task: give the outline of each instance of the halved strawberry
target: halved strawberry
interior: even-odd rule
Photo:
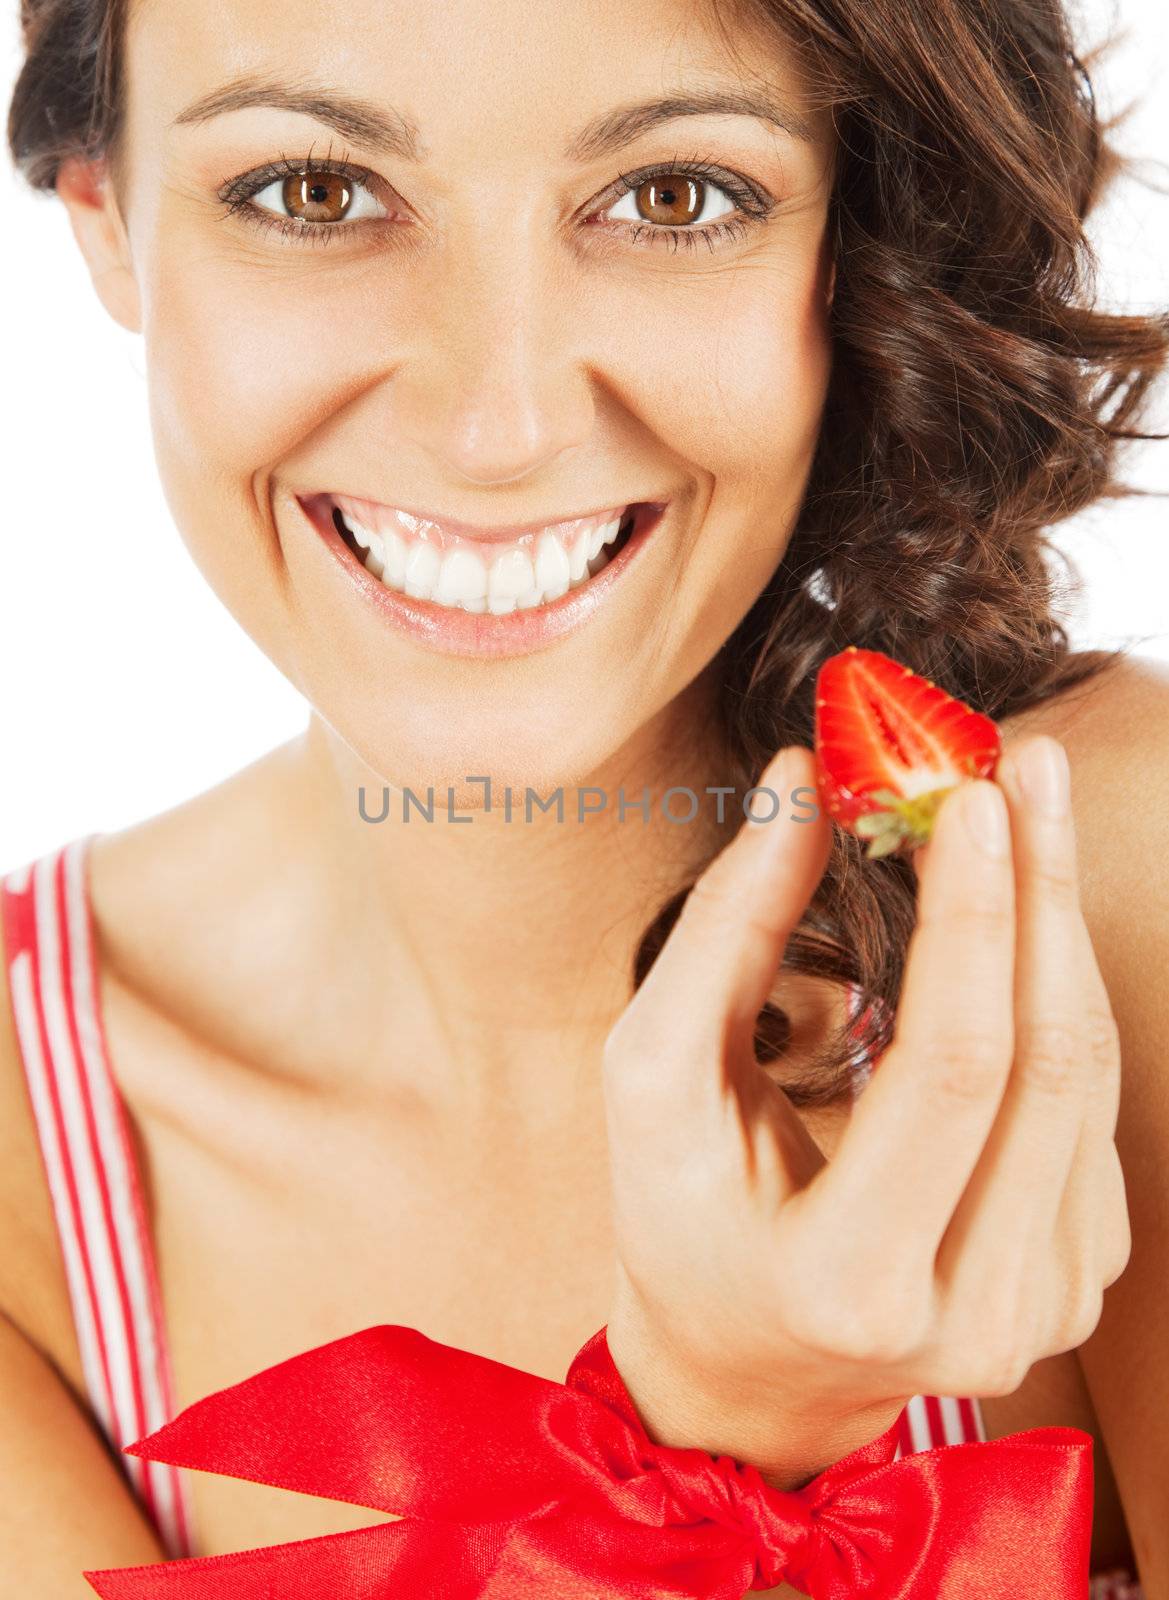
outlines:
[[[821,665],[815,688],[815,759],[821,799],[834,822],[870,842],[867,857],[887,855],[904,845],[911,849],[927,841],[943,794],[966,778],[991,776],[1001,751],[1001,739],[996,723],[881,652],[850,646]]]

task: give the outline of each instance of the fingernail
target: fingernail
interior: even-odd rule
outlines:
[[[963,818],[976,843],[991,857],[1001,858],[1007,855],[1010,845],[1009,827],[1004,797],[996,784],[986,781],[977,781],[968,786],[962,798],[962,810]]]
[[[1067,757],[1063,745],[1054,739],[1044,736],[1030,744],[1015,756],[1024,794],[1042,812],[1053,819],[1066,815],[1070,799],[1070,777]]]

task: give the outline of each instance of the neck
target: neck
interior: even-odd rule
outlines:
[[[562,809],[541,792],[544,811],[514,783],[509,808],[502,784],[493,786],[489,807],[483,784],[433,795],[432,820],[419,812],[432,798],[422,786],[412,800],[377,775],[315,714],[303,736],[284,748],[283,793],[296,795],[289,846],[316,881],[308,901],[325,912],[311,937],[313,981],[347,998],[337,1024],[350,1035],[339,1059],[366,1063],[365,1071],[384,1076],[388,1046],[391,1068],[425,1096],[470,1103],[518,1099],[532,1106],[596,1084],[596,1059],[605,1036],[632,994],[634,956],[646,927],[666,900],[695,875],[738,826],[741,796],[729,796],[722,824],[705,787],[732,781],[701,730],[714,727],[701,680],[685,706],[675,701],[667,718],[577,785],[564,784]],[[672,822],[662,813],[663,792],[678,787],[691,789],[701,802],[693,822]],[[600,790],[607,802],[581,819],[578,807],[586,789]],[[679,794],[671,804],[685,817],[687,798]],[[649,806],[633,809],[649,789]]]

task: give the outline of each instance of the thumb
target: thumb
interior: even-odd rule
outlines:
[[[636,998],[659,1043],[682,1047],[670,1051],[679,1068],[709,1073],[709,1054],[691,1047],[697,1039],[742,1048],[752,1042],[756,1020],[769,995],[788,940],[824,872],[831,846],[831,824],[818,800],[812,751],[794,745],[779,752],[760,777],[751,816],[697,880]]]

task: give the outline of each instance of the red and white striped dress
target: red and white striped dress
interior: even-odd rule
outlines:
[[[101,1017],[87,875],[87,850],[92,834],[68,843],[0,879],[4,940],[13,1013],[61,1246],[91,1409],[171,1557],[199,1553],[186,1470],[121,1455],[119,1449],[161,1426],[176,1414],[162,1305],[149,1222],[126,1112],[111,1065]],[[915,1396],[902,1413],[897,1455],[986,1439],[976,1398]],[[1090,1600],[1141,1600],[1141,1591],[1126,1572],[1093,1576]],[[868,1078],[868,1062],[857,1056],[856,1093]],[[854,1021],[858,1010],[856,992],[851,995]]]
[[[8,983],[20,1049],[61,1246],[90,1407],[115,1451],[163,1425],[176,1414],[149,1223],[128,1124],[107,1054],[99,1006],[83,837],[8,875],[0,884]],[[171,1555],[192,1552],[189,1488],[180,1469],[121,1455],[118,1461]]]

